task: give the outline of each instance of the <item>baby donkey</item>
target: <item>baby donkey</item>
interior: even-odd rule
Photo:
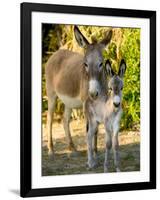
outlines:
[[[109,60],[106,61],[105,66],[108,78],[104,83],[103,90],[106,90],[100,93],[104,95],[99,96],[95,101],[89,98],[86,102],[85,107],[86,116],[88,124],[87,142],[88,146],[88,164],[89,168],[94,168],[97,164],[97,134],[98,124],[103,122],[105,129],[105,141],[106,147],[105,151],[104,172],[108,172],[110,152],[112,146],[113,150],[114,156],[114,161],[115,167],[117,172],[120,172],[119,161],[120,160],[119,155],[119,145],[118,138],[120,121],[122,113],[121,101],[122,101],[123,78],[124,74],[126,70],[126,63],[122,58],[120,65],[118,74],[115,73],[112,68]]]

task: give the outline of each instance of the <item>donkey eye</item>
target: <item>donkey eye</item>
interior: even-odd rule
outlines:
[[[103,63],[100,63],[99,66],[100,69],[103,65]]]
[[[88,64],[86,63],[84,63],[84,65],[87,69],[88,68]]]
[[[113,88],[109,87],[109,90],[112,91],[112,89]]]
[[[121,90],[123,90],[123,86],[122,85]]]

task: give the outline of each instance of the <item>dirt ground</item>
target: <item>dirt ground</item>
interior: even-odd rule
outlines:
[[[78,151],[77,155],[71,152],[67,148],[64,131],[62,123],[56,123],[58,122],[53,123],[53,135],[55,155],[55,160],[49,160],[47,152],[47,141],[46,128],[43,124],[43,132],[42,136],[43,140],[42,145],[42,176],[57,175],[79,174],[98,173],[103,173],[104,151],[105,144],[104,143],[104,129],[103,125],[99,125],[98,140],[98,167],[92,170],[88,169],[86,165],[87,161],[87,152],[86,139],[85,120],[74,120],[70,123],[71,129],[71,133],[73,141]],[[140,136],[139,132],[133,131],[124,131],[119,133],[120,151],[121,162],[120,167],[121,171],[129,172],[130,171],[140,171]],[[113,163],[113,156],[111,156],[110,165],[110,173],[115,171]]]

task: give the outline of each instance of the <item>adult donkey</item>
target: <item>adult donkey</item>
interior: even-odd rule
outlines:
[[[126,68],[126,64],[124,60],[122,58],[120,65],[118,74],[115,73],[112,69],[109,60],[107,60],[105,66],[107,74],[109,78],[110,79],[103,82],[107,90],[103,89],[101,97],[100,95],[96,100],[93,101],[89,96],[85,103],[85,112],[88,123],[87,137],[88,151],[88,164],[89,168],[93,168],[96,167],[97,163],[97,131],[98,125],[99,123],[103,123],[105,128],[105,140],[106,147],[105,151],[104,172],[108,172],[109,163],[109,159],[111,147],[113,147],[114,157],[114,162],[116,169],[117,173],[118,172],[120,171],[119,164],[119,149],[118,151],[119,145],[118,140],[119,128],[122,111],[121,103],[122,99],[123,79],[123,77],[125,73]]]
[[[101,91],[101,82],[102,76],[103,60],[102,51],[110,41],[112,36],[112,30],[109,30],[106,34],[103,40],[90,44],[80,31],[77,26],[74,26],[74,34],[78,45],[86,50],[84,55],[67,50],[59,50],[52,55],[47,62],[45,71],[46,75],[46,88],[48,99],[47,130],[48,128],[48,153],[51,158],[54,154],[53,150],[52,131],[52,119],[56,101],[57,97],[62,100],[65,106],[64,117],[64,121],[63,121],[66,138],[68,146],[70,150],[76,150],[72,141],[69,126],[70,117],[72,108],[78,108],[82,106],[84,101],[85,101],[89,95],[92,99],[96,99],[100,95]]]

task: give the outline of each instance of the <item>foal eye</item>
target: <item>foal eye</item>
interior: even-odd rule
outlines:
[[[99,66],[100,69],[103,65],[103,63],[100,63]]]
[[[121,87],[121,90],[123,90],[123,87]]]
[[[109,90],[112,91],[112,88],[110,86]]]
[[[86,63],[84,63],[84,65],[87,69],[88,68],[88,64]]]

